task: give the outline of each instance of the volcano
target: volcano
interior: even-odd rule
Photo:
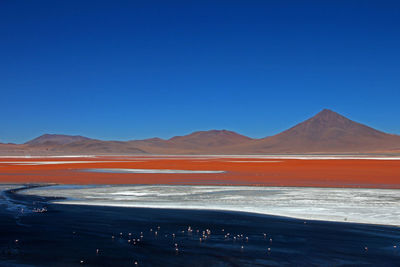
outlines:
[[[291,128],[276,135],[257,140],[250,144],[241,148],[239,150],[256,153],[325,153],[348,152],[352,153],[365,152],[369,152],[396,151],[400,150],[400,136],[385,133],[351,120],[335,112],[328,109],[324,109],[313,117]]]

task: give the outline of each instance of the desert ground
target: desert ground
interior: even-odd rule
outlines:
[[[87,156],[83,157],[0,157],[0,183],[46,183],[69,184],[173,184],[202,185],[233,185],[331,187],[370,188],[400,188],[400,157],[376,157],[325,156],[321,157],[299,156]]]

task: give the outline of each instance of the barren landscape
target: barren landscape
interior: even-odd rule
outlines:
[[[1,108],[0,149],[0,267],[141,266],[196,267],[317,266],[399,266],[400,258],[400,100],[400,1],[296,1],[56,1],[0,0],[0,74]]]
[[[23,144],[0,144],[0,155],[8,156],[13,155],[98,155],[138,155],[143,154],[154,155],[170,155],[179,154],[196,155],[213,154],[240,155],[257,154],[261,155],[279,153],[291,154],[295,153],[308,154],[333,154],[340,153],[344,154],[365,153],[380,154],[384,153],[395,154],[400,152],[400,136],[382,132],[351,120],[331,110],[324,109],[313,117],[287,130],[275,135],[257,139],[248,137],[229,130],[220,130],[198,131],[182,136],[175,136],[169,139],[153,138],[141,140],[119,141],[108,141],[92,139],[87,137],[55,134],[45,134]]]

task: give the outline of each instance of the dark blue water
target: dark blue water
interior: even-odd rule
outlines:
[[[395,227],[342,223],[306,221],[279,217],[230,212],[106,207],[55,205],[47,205],[49,212],[39,214],[30,214],[20,217],[18,225],[10,212],[1,210],[0,231],[0,265],[25,264],[36,266],[364,266],[400,266],[400,229]],[[27,204],[41,201],[45,204],[46,199],[14,195],[15,200]]]

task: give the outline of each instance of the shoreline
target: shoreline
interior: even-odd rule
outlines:
[[[192,184],[190,183],[186,184],[182,183],[176,184],[130,184],[88,184],[84,183],[82,184],[60,183],[50,183],[42,182],[44,183],[37,182],[39,183],[33,182],[21,182],[17,183],[9,182],[0,182],[0,186],[3,185],[27,185],[34,184],[39,186],[37,187],[54,186],[180,186],[203,187],[213,186],[230,187],[243,187],[266,188],[296,188],[313,189],[311,188],[320,189],[348,189],[369,190],[373,189],[382,190],[400,190],[400,184],[398,189],[396,186],[395,188],[389,187],[357,187],[339,186],[333,187],[329,186],[306,186],[274,185],[273,186],[260,184],[198,184],[200,183]]]
[[[180,157],[187,158],[203,157],[212,158],[238,158],[280,158],[278,157],[287,158],[297,158],[306,157],[313,158],[311,157],[344,158],[359,158],[361,159],[366,157],[371,158],[379,158],[383,157],[400,158],[400,152],[392,153],[382,153],[376,152],[378,153],[286,153],[264,154],[89,154],[65,155],[61,154],[57,155],[0,155],[0,158],[45,158],[80,158],[113,157],[126,157],[133,158],[135,157],[162,158]]]
[[[333,222],[307,221],[283,217],[223,211],[160,209],[77,206],[53,204],[47,204],[48,212],[22,215],[18,219],[20,224],[15,223],[16,219],[0,207],[2,219],[0,230],[0,264],[25,264],[39,266],[81,266],[80,261],[89,266],[119,266],[134,265],[135,260],[141,266],[185,266],[190,262],[195,262],[197,266],[213,266],[296,265],[375,265],[396,266],[400,258],[400,250],[392,246],[400,246],[400,231],[397,227]],[[35,197],[23,195],[21,200],[27,203],[37,200]]]
[[[330,188],[307,188],[273,187],[263,188],[248,186],[223,186],[181,185],[63,185],[52,185],[46,184],[41,186],[37,186],[20,190],[24,196],[33,196],[50,197],[53,204],[135,208],[165,209],[188,210],[225,211],[283,217],[301,220],[325,221],[342,223],[356,223],[372,225],[383,225],[399,227],[398,220],[394,217],[397,211],[397,206],[390,202],[386,202],[396,195],[398,189],[386,189],[388,193],[382,194],[381,189],[345,189],[343,196],[339,196],[337,190]],[[220,200],[233,196],[240,198],[244,196],[241,192],[250,190],[255,194],[262,194],[263,198],[268,198],[271,193],[275,195],[282,190],[284,194],[290,191],[290,195],[282,199],[278,198],[261,204],[262,199],[252,198],[247,200],[245,206],[240,202],[227,206]],[[333,208],[329,202],[325,204],[312,204],[313,208],[326,210],[315,213],[296,211],[301,206],[301,202],[296,204],[297,197],[291,198],[293,194],[310,201],[316,201],[321,193],[336,196],[329,201],[337,200]],[[348,205],[340,201],[341,197],[349,197],[349,195],[359,195],[361,191],[363,198],[370,198],[366,204],[358,204]],[[384,213],[378,212],[373,214],[365,207],[372,208],[367,204],[372,201],[375,206],[385,205],[388,210]],[[217,191],[221,197],[205,202],[199,199],[212,197],[206,191],[212,192]],[[184,199],[177,199],[171,202],[170,196],[184,194]],[[380,214],[381,220],[363,219]],[[277,206],[265,209],[259,207],[274,205],[276,201],[280,202]],[[115,201],[114,198],[124,197],[125,201]],[[340,212],[343,208],[347,209],[347,215]],[[253,207],[249,208],[247,203],[252,203]],[[41,187],[50,187],[42,191]],[[92,200],[97,197],[103,200]],[[185,201],[188,197],[192,201]],[[147,195],[153,195],[150,199]],[[382,203],[374,203],[379,200]],[[133,196],[132,201],[129,196]]]
[[[303,218],[280,215],[270,214],[258,212],[254,212],[238,210],[218,209],[196,208],[187,208],[169,207],[161,208],[149,206],[150,207],[142,206],[132,206],[110,205],[100,205],[84,203],[72,203],[62,202],[63,198],[60,198],[61,202],[52,202],[52,204],[59,205],[79,206],[96,207],[124,208],[142,209],[161,210],[168,210],[175,211],[179,210],[196,211],[224,212],[225,213],[239,214],[251,216],[269,217],[273,217],[285,219],[291,219],[308,222],[319,222],[330,223],[328,222],[334,223],[353,224],[371,226],[376,226],[400,228],[400,224],[398,225],[385,224],[373,223],[353,222],[334,220],[312,219]]]

